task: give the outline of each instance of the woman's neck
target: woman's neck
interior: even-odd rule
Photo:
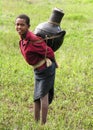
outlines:
[[[23,39],[25,39],[27,34],[27,32],[21,35],[22,40]]]

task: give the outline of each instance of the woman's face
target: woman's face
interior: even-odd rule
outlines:
[[[26,34],[27,30],[28,32],[29,26],[27,24],[25,19],[17,18],[15,24],[16,31],[18,32],[20,36],[21,36],[25,34]]]

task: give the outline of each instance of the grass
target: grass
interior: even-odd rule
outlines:
[[[93,0],[75,0],[77,1],[67,0],[68,1],[62,0],[63,1],[58,0],[52,1],[54,0],[19,0],[21,1],[15,0],[2,0],[0,3],[1,8],[0,13],[0,130],[60,130],[93,130],[93,34],[93,4]],[[49,17],[51,12],[54,7],[60,8],[64,10],[65,14],[61,23],[61,27],[67,31],[66,36],[63,44],[60,48],[55,54],[56,58],[58,62],[59,66],[56,73],[55,88],[55,97],[52,104],[50,105],[48,115],[48,120],[46,126],[41,126],[35,123],[33,117],[33,98],[34,80],[33,71],[31,67],[24,61],[20,53],[18,42],[19,42],[19,37],[15,30],[15,24],[14,26],[15,19],[19,14],[24,13],[28,14],[31,19],[31,28],[32,32],[38,24],[42,22],[47,21]]]

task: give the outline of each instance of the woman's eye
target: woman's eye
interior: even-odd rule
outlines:
[[[24,26],[24,24],[21,24],[17,23],[16,26]]]

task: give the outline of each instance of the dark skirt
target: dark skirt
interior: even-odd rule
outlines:
[[[54,96],[54,87],[55,73],[56,65],[54,61],[50,67],[46,67],[46,68],[42,70],[39,70],[35,69],[34,71],[35,77],[35,81],[34,96],[34,102],[38,100],[41,100],[39,99],[45,96],[48,92],[49,98],[49,105],[52,101]]]

